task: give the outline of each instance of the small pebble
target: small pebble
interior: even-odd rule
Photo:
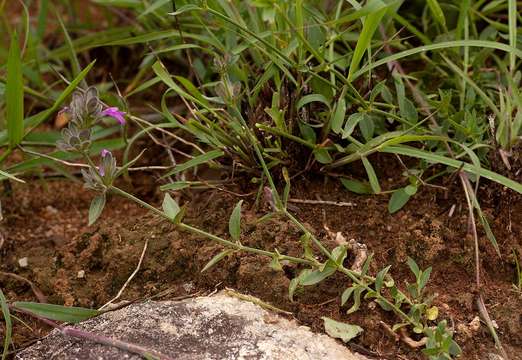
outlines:
[[[20,267],[25,268],[28,266],[28,259],[27,257],[23,257],[18,260],[18,263]]]
[[[79,272],[78,270],[77,277],[79,279],[83,279],[85,276],[85,272],[84,270],[80,270]]]

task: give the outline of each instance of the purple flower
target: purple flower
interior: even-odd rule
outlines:
[[[105,174],[104,168],[101,166],[97,167],[97,168],[99,175],[103,177]]]
[[[111,117],[115,119],[119,122],[120,126],[125,124],[125,120],[124,118],[125,112],[124,112],[120,110],[116,107],[110,107],[104,110],[103,109],[102,115]]]
[[[103,149],[101,152],[101,157],[104,157],[108,155],[109,153],[110,155],[110,151],[106,149]]]

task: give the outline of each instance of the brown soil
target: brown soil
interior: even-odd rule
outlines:
[[[317,331],[323,331],[321,316],[325,316],[362,326],[365,330],[352,345],[356,350],[390,359],[424,359],[420,352],[392,339],[379,322],[393,324],[399,320],[365,300],[359,312],[346,316],[346,308],[340,308],[340,293],[349,285],[342,276],[332,276],[319,285],[298,292],[293,303],[288,300],[288,284],[300,269],[293,265],[286,265],[282,271],[271,270],[268,259],[249,254],[235,253],[204,274],[199,270],[223,248],[209,240],[176,230],[174,226],[125,199],[111,197],[100,221],[90,228],[86,224],[89,202],[93,194],[82,189],[81,184],[60,180],[49,180],[14,187],[12,194],[3,196],[4,219],[2,231],[5,241],[0,250],[0,271],[15,273],[33,282],[47,297],[50,303],[98,308],[114,297],[136,267],[146,239],[148,247],[141,269],[119,300],[138,300],[153,296],[166,299],[227,287],[255,296],[277,307],[292,312],[297,320]],[[391,263],[394,280],[401,286],[414,280],[405,263],[407,256],[413,257],[422,268],[434,266],[427,292],[439,294],[433,302],[440,308],[440,318],[448,319],[459,331],[456,337],[464,352],[462,359],[487,359],[488,353],[495,352],[493,340],[483,324],[477,333],[467,333],[468,323],[478,314],[475,304],[473,241],[467,234],[467,209],[457,187],[449,194],[425,187],[404,209],[393,215],[387,214],[387,196],[359,196],[342,189],[335,180],[319,178],[312,180],[294,179],[292,198],[354,202],[354,207],[296,204],[295,215],[305,223],[332,249],[335,245],[324,230],[324,226],[367,245],[375,255],[371,270],[372,274]],[[512,248],[522,254],[522,204],[518,196],[511,196],[509,201],[483,201],[483,210],[488,215],[502,251],[502,258],[498,257],[486,237],[480,232],[483,292],[488,310],[498,325],[500,338],[512,359],[522,359],[522,294],[512,288],[515,274]],[[277,248],[281,253],[297,256],[301,254],[298,230],[286,219],[276,218],[260,223],[255,220],[265,213],[263,209],[254,210],[254,196],[244,196],[242,242],[247,245],[271,250]],[[226,238],[228,230],[227,220],[239,196],[216,190],[180,193],[180,202],[187,205],[186,222]],[[0,286],[9,300],[37,301],[30,286],[10,276],[0,275]],[[15,345],[20,348],[44,335],[49,329],[24,316],[32,331],[15,321]],[[159,194],[146,194],[147,199],[159,204]],[[21,269],[17,260],[28,257],[28,266]],[[85,278],[78,278],[78,271],[85,271]],[[451,217],[448,212],[455,203],[456,208]],[[488,187],[481,191],[487,195]]]

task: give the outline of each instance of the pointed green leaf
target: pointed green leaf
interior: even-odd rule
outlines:
[[[331,123],[331,128],[334,133],[339,134],[341,131],[343,124],[346,112],[346,101],[344,97],[340,98],[336,105],[335,110],[332,116]]]
[[[340,180],[344,187],[350,191],[351,191],[358,194],[371,194],[373,193],[370,185],[366,182],[362,182],[354,180],[343,178],[340,179]]]
[[[229,249],[221,252],[214,256],[205,266],[201,271],[202,273],[210,269],[211,268],[223,259],[230,254],[231,254],[235,251],[233,250]]]
[[[241,227],[240,229],[241,217],[241,208],[243,201],[244,200],[240,200],[236,205],[233,210],[229,220],[229,232],[231,236],[235,241],[239,241],[240,239]]]
[[[316,147],[313,151],[315,158],[319,163],[323,164],[327,164],[332,162],[333,160],[327,149],[322,147]]]
[[[420,270],[417,264],[416,263],[412,258],[408,257],[407,259],[407,263],[410,269],[414,274],[416,278],[419,278],[420,272]]]
[[[388,210],[390,214],[392,214],[396,212],[402,208],[409,200],[411,196],[405,191],[405,188],[401,188],[393,192],[388,204]]]
[[[381,189],[377,176],[373,167],[369,161],[366,157],[361,157],[362,161],[368,176],[370,185],[374,193],[377,194],[381,192]]]
[[[71,323],[78,323],[84,320],[91,318],[100,314],[98,310],[76,307],[69,307],[58,305],[29,302],[17,302],[13,303],[14,307],[34,314],[47,319]]]
[[[445,27],[446,25],[446,20],[443,12],[441,7],[437,0],[427,0],[428,7],[429,7],[435,19],[441,26]]]
[[[365,52],[371,45],[371,41],[376,30],[387,10],[387,6],[382,0],[369,0],[368,5],[374,3],[378,5],[378,9],[365,17],[364,24],[360,33],[352,58],[349,70],[348,80],[352,80],[352,75],[358,70],[360,62]]]
[[[101,214],[104,208],[106,202],[106,198],[105,193],[98,195],[94,197],[92,201],[89,209],[88,220],[88,224],[89,226],[93,224],[94,224]]]

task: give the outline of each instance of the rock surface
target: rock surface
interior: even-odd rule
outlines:
[[[79,324],[75,328],[117,339],[159,352],[167,358],[181,360],[245,359],[282,359],[286,360],[323,359],[364,360],[368,358],[351,352],[344,346],[328,336],[314,333],[307,328],[264,309],[257,305],[220,293],[210,297],[201,297],[175,302],[150,302],[131,305],[116,311],[109,312]],[[103,345],[88,341],[66,337],[55,330],[40,342],[17,354],[16,360],[36,360],[45,359],[62,360],[84,360],[142,359],[139,355],[132,354],[111,346]]]

